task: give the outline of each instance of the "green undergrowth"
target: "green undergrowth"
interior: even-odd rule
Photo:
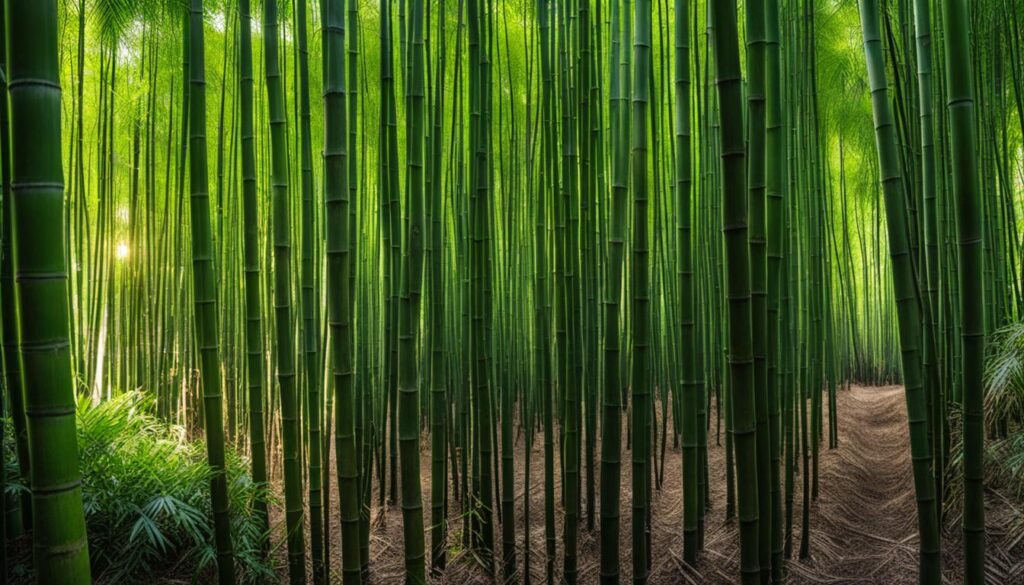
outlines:
[[[984,404],[986,457],[985,464],[987,486],[1000,492],[1000,511],[1006,517],[997,519],[1004,523],[1011,549],[1024,550],[1024,322],[1012,324],[994,333],[988,340],[984,374],[985,392]],[[958,521],[963,498],[962,477],[961,409],[953,402],[950,409],[950,464],[947,469],[946,509],[949,516]]]
[[[96,406],[80,400],[77,418],[84,507],[95,583],[151,583],[167,577],[177,582],[208,583],[216,568],[209,483],[211,475],[203,440],[189,440],[183,428],[166,423],[153,416],[153,401],[139,392],[126,393]],[[271,561],[259,550],[262,537],[252,506],[257,500],[269,498],[265,489],[251,482],[246,461],[229,449],[226,460],[232,533],[239,583],[276,582]],[[9,494],[23,489],[10,475],[17,467],[9,465]]]

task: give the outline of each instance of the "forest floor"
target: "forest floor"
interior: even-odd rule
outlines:
[[[801,544],[802,476],[796,476],[793,509],[793,557],[786,562],[787,584],[848,584],[909,585],[917,584],[917,529],[904,396],[901,386],[867,387],[854,385],[837,391],[839,448],[827,450],[828,423],[826,417],[819,463],[820,496],[811,503],[809,559],[796,559]],[[707,514],[704,549],[694,569],[682,561],[681,453],[668,439],[664,460],[664,484],[653,495],[651,584],[723,585],[739,582],[738,524],[735,518],[726,520],[724,447],[716,444],[715,425],[709,430],[710,507]],[[986,489],[988,585],[1024,585],[1024,542],[1011,538],[1010,523],[1024,520],[1020,503],[993,489]],[[404,582],[402,519],[399,505],[379,507],[376,488],[373,495],[371,542],[371,584],[390,585]],[[487,576],[474,556],[461,546],[463,522],[460,502],[449,493],[448,569],[432,581],[438,585],[488,584],[497,582]],[[543,439],[538,433],[531,456],[530,489],[530,570],[533,583],[545,583]],[[599,582],[599,530],[587,530],[586,469],[584,465],[579,546],[579,582],[588,585]],[[632,511],[630,454],[624,450],[622,458],[620,540],[621,584],[632,580],[631,539]],[[944,584],[962,583],[961,533],[954,513],[944,521],[943,544]],[[515,495],[517,552],[517,569],[523,571],[524,436],[517,432]],[[340,583],[338,493],[331,463],[331,546],[332,582]],[[430,463],[429,440],[421,440],[421,473],[428,557],[430,542]],[[282,582],[287,582],[281,502],[272,508],[274,562],[281,570]],[[557,444],[555,476],[557,549],[556,577],[561,578],[563,515]],[[8,542],[9,559],[29,566],[30,544],[26,538]],[[179,570],[148,583],[164,585],[194,583],[195,579]],[[281,494],[279,462],[272,492]],[[495,547],[501,551],[500,523],[495,524]],[[12,585],[31,582],[24,573],[11,579]],[[599,489],[599,460],[595,460],[595,489]],[[661,405],[657,405],[660,455]],[[623,442],[627,436],[624,417]]]
[[[854,385],[837,391],[839,449],[827,450],[827,416],[819,462],[820,496],[811,506],[809,559],[797,560],[801,539],[802,477],[796,477],[793,510],[793,558],[786,563],[787,582],[798,584],[849,583],[899,585],[917,583],[917,528],[904,395],[900,386],[868,387]],[[708,436],[711,503],[706,522],[705,548],[695,569],[682,561],[681,455],[669,439],[665,459],[664,484],[653,496],[652,556],[651,583],[729,584],[738,582],[738,523],[725,518],[724,447],[716,445],[714,424]],[[1010,503],[999,491],[987,490],[986,501],[988,532],[987,567],[990,585],[1024,585],[1024,544],[1010,542],[1005,529],[1013,517]],[[403,582],[402,518],[399,505],[378,507],[376,490],[373,498],[371,542],[371,581],[383,585]],[[539,434],[531,457],[530,492],[531,523],[530,527],[531,575],[534,583],[545,582],[543,464],[543,441]],[[461,547],[462,520],[459,502],[450,496],[448,570],[434,582],[448,584],[492,583],[473,556]],[[631,581],[631,467],[628,453],[623,453],[620,556],[623,584]],[[579,583],[599,582],[599,531],[586,529],[586,504],[584,500],[580,525]],[[944,583],[962,583],[961,537],[957,523],[947,518],[943,538]],[[516,529],[518,570],[523,570],[523,532],[524,473],[523,436],[518,435],[516,450]],[[425,520],[429,531],[430,462],[429,441],[422,441],[421,465]],[[558,501],[562,486],[556,472],[557,575],[561,573],[563,511]],[[332,571],[340,575],[338,514],[332,513]],[[337,485],[332,481],[332,508],[337,511]],[[501,549],[500,523],[495,526],[495,547]],[[599,462],[595,460],[595,486],[599,486]],[[586,471],[584,466],[582,493],[586,498]],[[429,532],[425,539],[429,551]]]

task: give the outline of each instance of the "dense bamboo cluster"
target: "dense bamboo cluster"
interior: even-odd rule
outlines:
[[[5,392],[17,463],[32,496],[5,498],[6,534],[32,528],[39,583],[90,582],[73,428],[74,399],[97,402],[137,388],[153,396],[156,415],[206,439],[219,584],[236,583],[224,451],[245,453],[253,481],[281,494],[280,515],[257,503],[265,550],[286,542],[289,583],[374,581],[371,510],[391,510],[402,523],[405,581],[419,584],[444,573],[457,549],[501,582],[647,582],[656,555],[651,532],[654,493],[681,485],[681,558],[699,571],[709,515],[739,524],[739,583],[783,583],[788,559],[812,555],[813,503],[824,489],[818,454],[841,445],[836,396],[846,384],[905,384],[919,530],[921,583],[940,583],[942,512],[961,483],[967,583],[984,578],[983,442],[1007,427],[983,420],[982,379],[986,335],[1022,316],[1024,282],[1017,223],[1024,67],[1015,0],[860,0],[859,8],[818,0],[661,0],[243,0],[205,1],[6,0],[0,118],[3,187],[0,307]],[[597,531],[600,573],[582,573],[581,535]],[[842,21],[856,22],[864,45],[846,42],[837,30]],[[963,468],[950,474],[950,443],[963,439]],[[712,509],[711,485],[726,482],[725,509]],[[682,478],[665,478],[671,457],[681,460]],[[709,452],[722,446],[725,466],[710,465]],[[530,507],[539,485],[544,509]],[[627,531],[631,553],[619,555]]]

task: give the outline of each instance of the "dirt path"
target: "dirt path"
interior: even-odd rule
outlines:
[[[815,582],[916,583],[917,541],[916,513],[903,388],[899,387],[870,388],[854,386],[838,395],[840,419],[840,449],[822,452],[820,473],[821,493],[817,503],[812,507],[811,558],[803,562],[790,562],[790,569],[795,581]]]
[[[916,583],[917,541],[915,506],[902,387],[852,387],[837,394],[839,416],[840,448],[835,450],[822,449],[819,456],[820,498],[811,504],[810,557],[804,560],[795,559],[801,544],[802,477],[796,476],[793,509],[793,559],[786,563],[790,583],[872,583],[885,584]],[[717,508],[710,516],[707,538],[707,551],[695,570],[685,569],[695,583],[734,583],[738,574],[738,538],[735,521],[723,522],[724,494],[716,493]],[[666,565],[663,583],[678,582],[679,574]],[[827,437],[827,416],[823,435]],[[679,498],[666,494],[667,500]]]
[[[917,529],[903,387],[851,387],[838,392],[840,448],[831,451],[824,447],[820,454],[820,498],[812,503],[810,559],[795,559],[800,544],[801,478],[797,476],[793,512],[793,559],[787,562],[788,584],[850,583],[897,585],[917,583]],[[738,534],[735,520],[725,521],[724,448],[716,445],[713,424],[709,438],[711,507],[707,517],[705,549],[696,568],[686,566],[681,557],[681,456],[669,443],[665,459],[664,486],[653,497],[651,584],[686,583],[730,584],[738,581]],[[378,509],[375,504],[371,549],[373,582],[386,584],[403,582],[401,516],[397,507]],[[1006,517],[1000,496],[991,492],[985,500],[989,513],[989,584],[1024,585],[1024,550],[1005,551],[1000,519]],[[530,530],[531,572],[534,583],[544,583],[543,486],[542,446],[539,436],[532,455],[530,500],[531,514]],[[461,547],[460,503],[450,500],[449,569],[437,582],[446,584],[491,583]],[[623,584],[631,581],[631,475],[629,453],[623,452],[620,558]],[[585,518],[581,522],[579,561],[581,583],[597,583],[599,563],[599,532],[585,530]],[[944,582],[960,583],[962,566],[959,531],[953,526],[944,535]],[[523,555],[523,444],[519,436],[516,448],[516,533],[519,540],[518,560],[521,571]],[[429,450],[425,442],[421,465],[425,513],[429,515]],[[561,549],[562,512],[560,506],[556,518],[559,553]],[[562,488],[556,478],[556,502]],[[500,529],[496,526],[496,545],[500,546]],[[334,542],[334,564],[339,561]],[[560,573],[561,556],[555,564]]]

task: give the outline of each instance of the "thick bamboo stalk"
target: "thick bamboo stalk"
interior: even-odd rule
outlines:
[[[719,125],[723,171],[722,225],[725,242],[726,272],[726,296],[728,303],[729,384],[732,400],[733,426],[736,460],[741,552],[740,565],[743,584],[759,583],[759,494],[756,480],[757,448],[755,409],[754,360],[752,332],[750,254],[748,247],[748,212],[745,193],[747,188],[746,153],[743,135],[742,96],[735,3],[731,0],[714,3],[713,15],[715,26],[715,62],[719,103]]]
[[[878,4],[873,0],[860,0],[860,11],[872,98],[880,178],[885,199],[893,284],[898,309],[899,333],[909,423],[920,538],[920,583],[938,583],[941,577],[939,535],[934,478],[930,472],[931,452],[928,444],[926,403],[922,378],[922,362],[919,335],[921,315],[913,273],[905,216],[905,197],[899,165],[892,108],[888,100],[888,83],[886,77],[879,26]]]
[[[58,54],[58,11],[56,2],[12,1],[6,3],[7,81],[10,138],[9,189],[11,204],[4,206],[11,215],[9,222],[13,244],[13,268],[17,276],[14,289],[18,320],[22,384],[13,389],[24,397],[28,452],[31,457],[28,479],[31,490],[33,559],[38,583],[86,584],[91,582],[88,546],[83,508],[76,439],[75,407],[68,320],[68,280],[64,238],[64,189],[61,153],[61,95]]]
[[[286,123],[282,73],[279,66],[279,29],[277,0],[264,0],[263,33],[271,148],[271,176],[273,216],[272,224],[273,232],[274,279],[273,285],[276,338],[276,374],[280,390],[281,430],[284,470],[286,519],[289,566],[289,580],[294,585],[303,584],[306,580],[306,557],[302,481],[299,395],[296,382],[295,353],[292,314],[292,280],[291,203],[288,180],[288,163],[286,155]]]
[[[985,292],[982,251],[983,238],[976,147],[974,90],[969,23],[971,17],[965,2],[958,0],[943,0],[942,5],[945,52],[947,103],[951,136],[952,191],[956,201],[961,332],[962,344],[962,368],[964,479],[964,515],[963,522],[965,561],[964,582],[971,585],[984,583],[985,577],[984,445],[983,372],[986,322],[979,301]]]

